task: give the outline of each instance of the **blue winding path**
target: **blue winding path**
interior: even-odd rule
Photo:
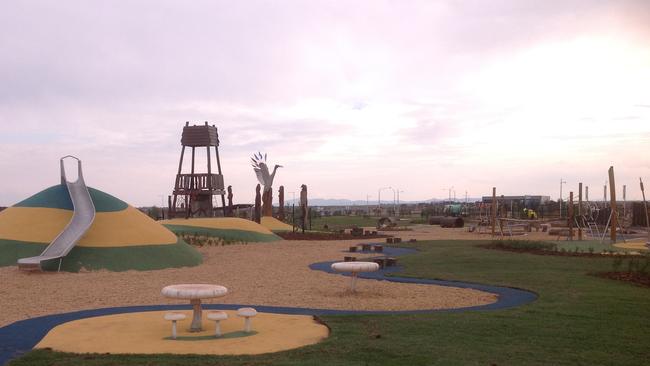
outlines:
[[[360,278],[391,281],[391,282],[425,284],[475,289],[499,295],[498,300],[490,304],[452,309],[396,311],[361,311],[284,307],[244,304],[203,304],[204,309],[217,309],[234,310],[246,306],[251,306],[262,312],[284,314],[309,315],[385,314],[410,314],[440,312],[453,312],[502,309],[526,304],[536,300],[537,295],[529,291],[507,287],[493,286],[474,283],[401,277],[385,274],[393,274],[402,270],[401,266],[395,266],[375,272],[359,274]],[[0,366],[12,359],[17,358],[28,352],[55,326],[78,319],[107,315],[135,312],[169,310],[191,310],[191,305],[145,305],[137,306],[103,308],[43,316],[15,322],[0,329]],[[415,249],[384,247],[384,255],[393,257],[416,253]],[[310,269],[334,273],[330,267],[333,262],[321,262],[310,265]]]

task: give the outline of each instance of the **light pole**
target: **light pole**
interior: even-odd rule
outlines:
[[[366,195],[367,203],[367,212],[369,216],[370,214],[369,198],[372,196],[368,194]]]
[[[452,187],[447,188],[448,192],[448,200],[451,204],[452,198],[452,190],[454,190],[454,199],[455,197],[455,193],[454,186],[450,186]]]
[[[385,187],[379,188],[378,193],[378,208],[379,214],[381,217],[381,191],[385,189],[393,189],[389,186],[387,187]]]
[[[563,178],[560,178],[560,199],[558,200],[560,203],[560,218],[562,218],[562,186],[567,182],[561,179]]]
[[[404,193],[404,191],[397,189],[397,208],[398,216],[401,216],[401,212],[400,197],[400,193]]]
[[[160,212],[163,220],[164,218],[164,199],[164,195],[157,195],[160,197],[161,201]],[[156,219],[158,219],[157,217]]]

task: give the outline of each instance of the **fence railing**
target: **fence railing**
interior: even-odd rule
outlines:
[[[175,187],[176,194],[181,193],[203,191],[220,191],[224,189],[224,184],[223,175],[202,173],[203,174],[178,174],[176,178]]]

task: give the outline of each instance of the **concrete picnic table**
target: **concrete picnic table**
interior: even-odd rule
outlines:
[[[193,317],[190,329],[190,332],[198,332],[202,331],[202,316],[201,299],[213,298],[225,296],[228,291],[226,287],[218,285],[208,284],[176,284],[164,287],[161,291],[162,295],[169,298],[183,299],[190,300],[190,304],[193,305]]]

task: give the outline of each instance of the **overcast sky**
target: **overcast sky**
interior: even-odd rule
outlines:
[[[285,185],[286,192],[298,191],[301,183],[308,184],[311,198],[377,199],[378,188],[388,186],[403,190],[402,201],[446,197],[452,185],[458,197],[488,195],[495,185],[499,194],[543,194],[558,199],[561,177],[567,182],[563,191],[577,190],[578,181],[590,186],[590,199],[601,199],[609,165],[614,165],[618,185],[628,185],[628,198],[640,198],[638,177],[650,180],[650,1],[644,1],[243,1],[1,1],[0,10],[0,205],[10,205],[59,181],[58,158],[71,153],[83,160],[86,183],[137,205],[159,204],[171,191],[181,150],[180,135],[184,122],[216,124],[219,129],[221,161],[226,183],[233,186],[236,203],[251,202],[257,180],[247,160],[255,150],[268,153],[270,163],[285,165],[277,174],[274,186]]]

